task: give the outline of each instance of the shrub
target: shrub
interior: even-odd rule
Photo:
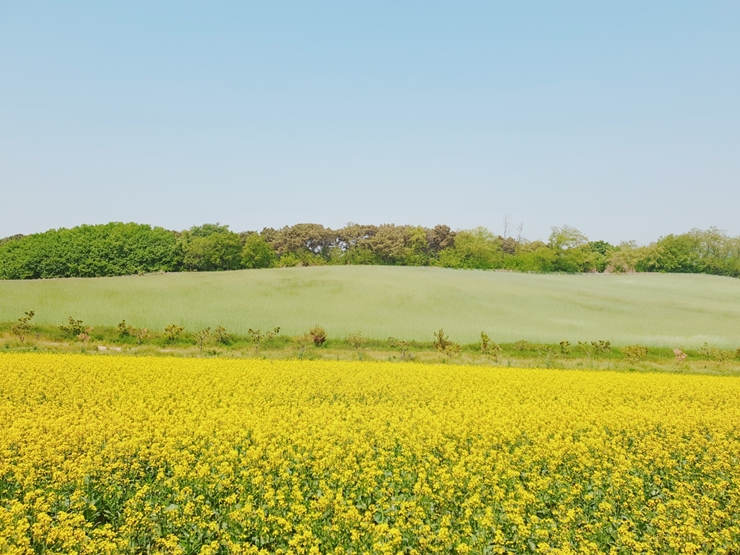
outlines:
[[[648,348],[644,346],[638,345],[633,345],[622,348],[622,352],[623,352],[630,362],[634,363],[638,362],[645,357],[648,353]]]
[[[34,317],[35,313],[34,311],[27,311],[24,316],[18,319],[18,323],[11,328],[11,332],[16,335],[19,339],[21,343],[24,343],[26,334],[30,331],[30,320]]]
[[[490,339],[488,335],[483,331],[482,331],[480,335],[480,347],[481,353],[485,354],[489,352],[488,351],[490,344]]]
[[[560,348],[562,354],[570,354],[571,351],[570,342],[566,340],[565,341],[561,341],[559,344]]]
[[[347,343],[351,346],[356,350],[360,349],[367,343],[367,339],[363,336],[361,332],[350,334],[346,339]]]
[[[271,340],[274,336],[280,332],[280,327],[277,327],[272,330],[264,333],[259,330],[254,330],[250,328],[247,333],[252,341],[255,345],[255,352],[258,352],[262,342]]]
[[[82,324],[82,320],[76,320],[70,316],[68,322],[69,320],[69,326],[59,326],[59,329],[65,333],[73,337],[77,337],[86,331],[84,325]],[[92,328],[87,328],[91,331],[92,331]]]
[[[134,332],[134,328],[127,325],[125,320],[123,320],[117,325],[117,329],[120,337],[123,338],[132,336]]]
[[[309,330],[309,334],[315,346],[318,347],[322,346],[326,341],[327,338],[326,333],[323,327],[317,325]]]
[[[592,350],[592,345],[588,344],[590,343],[578,341],[577,347],[579,351],[580,351],[586,354],[590,354]]]
[[[139,330],[134,332],[134,334],[133,334],[136,339],[138,345],[140,345],[146,340],[152,337],[148,332],[147,328],[142,328]]]
[[[592,341],[591,344],[594,349],[595,353],[607,353],[611,352],[611,346],[610,341],[602,340],[597,341]]]
[[[523,340],[519,340],[514,344],[513,349],[517,351],[531,351],[535,349],[535,345],[529,341]]]
[[[391,348],[396,348],[400,350],[402,360],[405,360],[407,354],[409,349],[409,342],[405,341],[399,340],[393,337],[388,337],[388,343]]]
[[[170,324],[164,328],[164,331],[167,341],[172,342],[178,339],[181,333],[183,332],[184,328],[175,324]]]
[[[733,352],[721,349],[710,346],[705,342],[699,350],[699,353],[706,358],[714,360],[721,363],[726,361],[733,357]]]
[[[439,331],[434,333],[434,344],[435,348],[446,355],[451,356],[461,353],[461,346],[457,343],[450,341],[447,335],[446,336],[442,327]]]
[[[485,332],[481,332],[480,348],[482,354],[487,354],[492,355],[498,362],[498,357],[501,352],[501,347],[496,343],[491,341],[489,337]]]
[[[195,338],[196,342],[199,346],[199,350],[202,351],[204,342],[210,337],[211,333],[210,327],[208,327],[196,333]]]
[[[230,336],[225,328],[219,325],[218,327],[214,329],[214,335],[216,335],[218,343],[227,345],[230,341]],[[279,327],[275,329],[279,331]]]

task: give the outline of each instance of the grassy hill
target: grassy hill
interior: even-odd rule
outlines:
[[[433,331],[443,327],[454,341],[475,342],[484,329],[496,342],[523,340],[550,342],[607,339],[618,345],[641,343],[646,345],[696,347],[706,341],[716,346],[733,347],[740,345],[740,280],[703,275],[651,274],[627,275],[541,275],[409,267],[343,266],[152,275],[108,278],[0,282],[0,321],[16,320],[26,310],[35,310],[37,323],[61,324],[70,316],[83,319],[86,324],[114,326],[123,319],[133,326],[160,329],[173,322],[192,330],[219,325],[242,334],[250,327],[264,329],[280,326],[287,335],[299,335],[319,323],[334,337],[360,331],[368,337],[431,340]]]

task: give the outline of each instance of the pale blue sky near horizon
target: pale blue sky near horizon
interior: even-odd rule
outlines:
[[[236,231],[311,222],[337,227],[349,222],[432,225],[444,222],[458,229],[482,225],[500,234],[505,216],[530,239],[546,239],[551,226],[569,224],[594,239],[651,241],[665,234],[715,226],[740,236],[740,2],[631,1],[609,2],[172,2],[44,2],[0,1],[0,237],[86,223],[133,221],[179,229],[206,222],[223,222]]]

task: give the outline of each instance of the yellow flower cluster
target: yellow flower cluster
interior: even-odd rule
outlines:
[[[5,553],[333,554],[416,553],[739,553],[740,537],[740,379],[704,376],[518,369],[462,366],[348,362],[257,361],[0,354],[0,552]]]

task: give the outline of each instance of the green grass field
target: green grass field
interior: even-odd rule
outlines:
[[[16,320],[26,310],[36,310],[35,323],[63,324],[70,315],[89,324],[114,326],[124,318],[130,325],[158,330],[173,322],[192,330],[221,325],[236,333],[245,333],[248,328],[265,329],[280,326],[285,334],[298,335],[317,323],[325,327],[330,337],[343,337],[355,331],[376,339],[391,337],[430,341],[433,331],[443,327],[453,341],[475,342],[483,329],[497,342],[524,340],[541,342],[609,340],[616,345],[639,343],[648,345],[692,348],[707,342],[714,346],[733,347],[740,346],[740,280],[702,275],[652,274],[630,275],[545,275],[403,267],[344,266],[156,275],[108,278],[29,281],[0,281],[0,321]]]

